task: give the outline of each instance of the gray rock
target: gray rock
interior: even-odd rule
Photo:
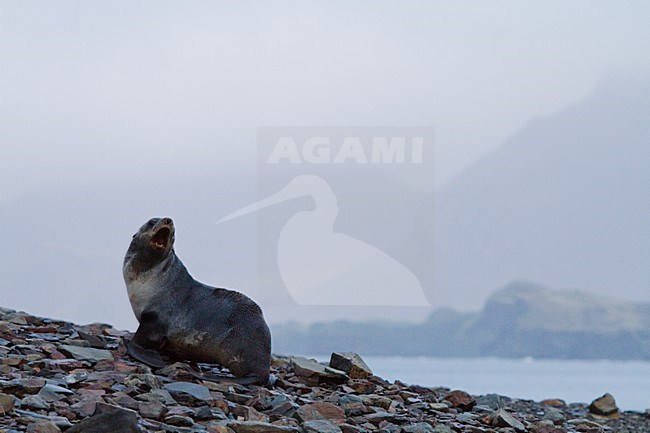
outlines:
[[[436,411],[441,412],[447,412],[449,411],[449,407],[447,404],[443,403],[429,403],[429,408]]]
[[[567,421],[567,424],[578,427],[578,428],[583,427],[587,429],[591,428],[596,429],[601,429],[604,427],[603,426],[595,422],[586,419],[578,418]]]
[[[303,422],[319,420],[328,420],[338,424],[345,422],[346,416],[345,411],[340,407],[330,403],[324,402],[315,402],[301,406],[296,412],[296,417]]]
[[[4,392],[15,396],[21,398],[27,395],[36,394],[46,383],[45,379],[35,378],[23,378],[21,379],[15,379],[8,381],[0,380],[0,390]]]
[[[294,369],[295,373],[309,384],[314,385],[321,383],[336,383],[340,384],[348,381],[348,376],[343,372],[323,365],[314,360],[301,357],[290,357],[290,362]]]
[[[155,389],[148,393],[137,395],[135,399],[142,401],[159,401],[167,405],[172,405],[177,403],[168,391],[164,389]]]
[[[97,413],[91,417],[85,419],[65,432],[67,433],[141,433],[138,424],[138,420],[136,412],[116,406],[99,403],[97,406]]]
[[[488,394],[481,396],[477,397],[476,400],[477,405],[483,406],[491,409],[495,411],[502,408],[503,404],[502,397],[496,394]]]
[[[170,425],[182,427],[191,427],[194,425],[194,421],[190,417],[179,415],[169,415],[164,418],[165,423]]]
[[[420,422],[420,423],[409,425],[402,427],[402,430],[406,433],[432,433],[434,432],[434,428],[429,424],[424,422]]]
[[[589,407],[589,411],[593,414],[603,416],[608,416],[613,415],[618,413],[619,411],[614,398],[611,394],[607,393],[592,402]]]
[[[449,426],[441,424],[437,424],[433,429],[433,433],[455,433],[454,430],[449,427]]]
[[[281,426],[268,423],[249,421],[230,421],[226,425],[237,433],[301,433],[301,430],[295,427]]]
[[[386,410],[390,408],[392,401],[389,397],[373,394],[370,395],[366,395],[360,396],[362,401],[366,406],[370,406],[379,407]]]
[[[114,360],[113,356],[110,351],[101,349],[97,349],[88,347],[81,347],[70,345],[62,345],[58,348],[62,351],[73,357],[74,359],[82,361],[97,362],[101,360]]]
[[[0,415],[3,415],[9,413],[13,408],[15,404],[15,397],[11,395],[5,394],[0,393]]]
[[[562,425],[566,420],[566,419],[562,412],[557,409],[553,408],[548,408],[543,418],[541,419],[552,422],[555,425]]]
[[[526,430],[525,426],[513,416],[509,413],[502,409],[500,409],[494,414],[492,422],[493,426],[498,427],[509,427],[514,429],[519,432],[525,432]]]
[[[61,429],[55,424],[50,421],[42,420],[31,424],[27,426],[26,433],[61,433]]]
[[[24,410],[19,409],[15,409],[15,412],[21,417],[30,418],[38,420],[45,420],[50,421],[60,428],[65,428],[73,426],[68,419],[64,417],[56,416],[50,416]]]
[[[207,387],[200,385],[188,382],[175,382],[164,385],[164,389],[170,392],[172,396],[177,393],[184,393],[189,395],[199,400],[208,401],[213,399]]]
[[[364,379],[372,375],[372,371],[359,355],[352,352],[336,352],[331,355],[329,366],[348,374],[351,379]]]
[[[21,407],[38,410],[45,410],[49,409],[50,405],[42,398],[37,395],[31,395],[23,398],[20,404]]]
[[[342,433],[341,429],[328,420],[313,420],[311,421],[307,421],[302,424],[302,428],[304,429],[305,433]]]
[[[158,401],[152,401],[148,402],[138,402],[138,411],[143,418],[148,418],[158,420],[162,416],[166,409],[162,403]]]

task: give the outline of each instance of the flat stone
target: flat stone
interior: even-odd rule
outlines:
[[[50,421],[38,421],[27,426],[26,433],[61,433],[61,429],[55,424]]]
[[[507,427],[512,428],[520,432],[525,432],[526,430],[525,426],[513,416],[509,413],[502,409],[500,409],[494,414],[492,422],[493,426],[498,427]]]
[[[194,425],[194,421],[190,417],[179,415],[167,415],[164,419],[165,423],[170,425],[182,427],[191,427]]]
[[[347,382],[349,378],[344,372],[325,366],[314,360],[301,357],[290,357],[290,363],[294,368],[295,374],[306,380],[307,383],[314,385],[321,383],[330,383],[341,384]]]
[[[138,420],[136,412],[116,406],[109,405],[101,403],[97,405],[97,413],[91,417],[85,419],[65,432],[67,433],[141,433],[138,424]]]
[[[344,422],[346,418],[345,411],[340,407],[330,403],[324,402],[315,402],[304,405],[298,408],[296,415],[300,421],[304,422],[318,420],[328,420],[334,422],[336,425]]]
[[[20,398],[24,397],[25,395],[36,394],[46,383],[45,379],[37,378],[25,378],[23,379],[14,379],[10,381],[4,381],[0,380],[0,390]]]
[[[280,426],[268,423],[248,421],[230,421],[226,425],[237,433],[299,433],[302,431],[296,427]]]
[[[65,353],[71,356],[76,360],[81,361],[97,362],[103,360],[114,360],[113,356],[110,351],[102,349],[98,349],[87,347],[82,347],[70,345],[62,345],[58,348]]]
[[[342,371],[347,374],[348,374],[351,379],[364,379],[372,375],[372,371],[359,355],[352,352],[336,352],[331,355],[331,358],[329,364],[332,368]]]
[[[460,390],[453,390],[444,398],[451,403],[452,407],[460,409],[464,411],[468,411],[472,409],[476,404],[476,400],[472,396],[465,392]]]
[[[592,402],[589,407],[589,411],[593,414],[603,416],[609,416],[617,414],[619,411],[614,398],[611,394],[607,393]]]
[[[172,396],[177,393],[184,393],[189,395],[199,400],[208,401],[213,399],[207,387],[200,385],[188,382],[175,382],[164,385],[165,390],[169,391]]]
[[[8,413],[14,408],[15,402],[15,397],[11,395],[0,393],[0,415],[3,415]]]
[[[562,425],[566,420],[566,419],[562,412],[552,407],[548,407],[550,408],[546,410],[545,416],[541,419],[545,420],[550,421],[555,425]]]
[[[71,422],[67,418],[59,416],[50,416],[24,410],[19,409],[15,409],[15,411],[19,416],[27,418],[32,418],[36,420],[45,420],[50,421],[60,428],[66,428],[72,426]]]
[[[102,397],[98,396],[84,396],[76,403],[71,406],[70,407],[74,413],[78,415],[79,417],[84,418],[94,415],[96,411],[96,407],[98,403],[104,403]]]
[[[49,409],[50,405],[42,398],[37,395],[31,395],[24,397],[20,403],[21,407],[38,410],[45,410]]]
[[[217,424],[211,424],[207,426],[206,427],[206,431],[209,433],[235,433],[233,430],[226,426]]]
[[[405,426],[402,427],[402,430],[406,433],[433,433],[434,431],[433,427],[430,424],[423,422],[419,423]]]
[[[246,421],[250,421],[269,422],[269,416],[265,414],[258,412],[255,408],[243,405],[238,405],[230,411],[236,417],[242,419]]]
[[[138,411],[143,418],[148,418],[157,420],[160,419],[163,414],[166,410],[165,406],[161,402],[157,401],[153,401],[149,402],[138,402]]]
[[[447,404],[443,403],[429,403],[429,408],[436,411],[441,412],[447,412],[449,411],[449,407]]]
[[[341,429],[327,420],[314,420],[310,421],[307,421],[302,424],[302,427],[305,433],[342,433]]]
[[[388,397],[374,394],[369,394],[371,395],[366,395],[360,396],[363,403],[367,406],[371,406],[378,407],[388,410],[392,404],[392,400]]]

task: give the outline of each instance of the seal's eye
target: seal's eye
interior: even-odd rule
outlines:
[[[136,237],[137,233],[133,235],[132,238],[132,239]]]

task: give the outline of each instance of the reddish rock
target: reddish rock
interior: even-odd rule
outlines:
[[[296,412],[297,417],[303,422],[317,420],[328,420],[338,424],[343,423],[346,419],[345,411],[340,407],[330,403],[324,402],[314,402],[300,407]]]
[[[459,390],[454,390],[448,394],[445,398],[445,400],[451,403],[452,407],[457,408],[464,411],[468,411],[472,409],[476,404],[476,400],[469,394],[463,391]]]

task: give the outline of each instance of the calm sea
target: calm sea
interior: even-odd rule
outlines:
[[[367,364],[372,368],[374,373],[391,381],[398,379],[406,383],[427,386],[442,386],[466,391],[476,395],[494,393],[512,397],[530,399],[538,401],[549,398],[559,398],[569,402],[589,402],[607,392],[611,393],[615,398],[619,407],[624,410],[644,411],[650,407],[650,362],[628,361],[587,361],[541,360],[526,359],[518,360],[488,358],[460,359],[421,357],[363,357]],[[318,361],[327,361],[329,357],[317,356]]]

